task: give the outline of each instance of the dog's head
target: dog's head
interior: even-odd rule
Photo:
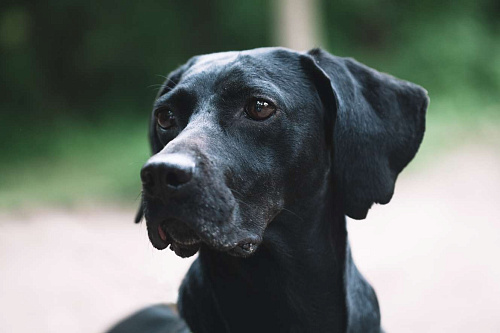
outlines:
[[[426,92],[418,86],[375,71],[350,59],[339,58],[317,49],[304,54],[281,48],[265,48],[240,52],[226,52],[195,57],[168,76],[155,102],[150,127],[150,141],[153,154],[141,171],[143,186],[143,201],[138,218],[144,213],[151,243],[160,250],[170,245],[177,255],[184,257],[194,255],[202,244],[237,256],[247,256],[253,253],[261,242],[266,228],[278,214],[308,196],[324,192],[330,183],[340,195],[338,203],[349,217],[363,219],[373,203],[385,204],[391,199],[397,175],[414,156],[423,137],[428,100]]]

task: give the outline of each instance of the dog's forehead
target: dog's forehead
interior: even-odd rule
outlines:
[[[214,77],[219,74],[233,71],[246,72],[250,74],[256,74],[263,71],[283,70],[283,65],[289,65],[292,59],[298,56],[298,53],[284,48],[259,48],[257,49],[242,51],[235,51],[216,53],[198,56],[196,60],[184,74],[182,79],[199,78],[202,76],[209,76]]]
[[[221,52],[223,53],[218,53],[203,55],[198,57],[195,62],[184,74],[185,78],[203,73],[216,71],[227,66],[236,61],[239,55],[239,52]]]

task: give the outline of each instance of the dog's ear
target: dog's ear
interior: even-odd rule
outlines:
[[[330,134],[333,141],[333,181],[340,197],[346,214],[355,219],[364,219],[373,203],[387,204],[392,197],[397,176],[415,155],[423,138],[425,127],[425,115],[429,100],[426,91],[419,86],[376,71],[361,64],[352,59],[336,57],[320,49],[313,49],[304,55],[303,62],[313,79],[329,117]]]
[[[168,75],[165,81],[160,88],[155,100],[172,90],[180,81],[185,71],[195,63],[197,57],[192,57],[187,63],[179,67]],[[156,122],[153,110],[150,120],[149,127],[149,135],[150,148],[153,156],[164,148],[156,134]],[[143,200],[141,198],[141,202],[137,213],[135,219],[135,223],[139,223],[141,220],[144,214]]]

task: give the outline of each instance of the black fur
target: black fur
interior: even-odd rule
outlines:
[[[418,86],[375,71],[351,59],[335,57],[319,49],[301,53],[281,48],[265,48],[240,52],[227,52],[196,57],[170,75],[156,100],[150,131],[153,156],[143,169],[144,193],[142,204],[151,241],[158,250],[170,246],[179,256],[189,256],[199,250],[199,257],[192,265],[181,286],[179,300],[180,315],[194,332],[380,332],[380,313],[375,293],[358,271],[352,260],[347,237],[345,215],[362,220],[373,203],[387,204],[392,197],[397,176],[415,155],[423,137],[428,98],[425,90]],[[256,121],[246,116],[245,106],[255,98],[264,99],[276,105],[277,112],[266,120]],[[169,109],[176,117],[176,127],[162,130],[156,123],[155,113]],[[170,184],[165,177],[187,169],[186,165],[193,165],[186,182]],[[151,172],[156,177],[154,182],[150,181]]]
[[[183,320],[179,320],[178,316],[169,306],[162,304],[158,305],[150,306],[135,313],[111,328],[107,333],[167,333],[189,333],[189,329]]]

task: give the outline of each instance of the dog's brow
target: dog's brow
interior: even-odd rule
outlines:
[[[272,100],[276,103],[281,101],[283,97],[277,85],[267,80],[257,80],[253,82],[242,82],[238,84],[234,84],[223,86],[218,92],[223,99],[228,100],[236,96],[261,97],[266,97]]]
[[[160,107],[166,104],[195,104],[197,99],[196,94],[192,91],[188,89],[180,87],[173,90],[169,92],[157,99],[154,105],[155,109],[156,108]]]

